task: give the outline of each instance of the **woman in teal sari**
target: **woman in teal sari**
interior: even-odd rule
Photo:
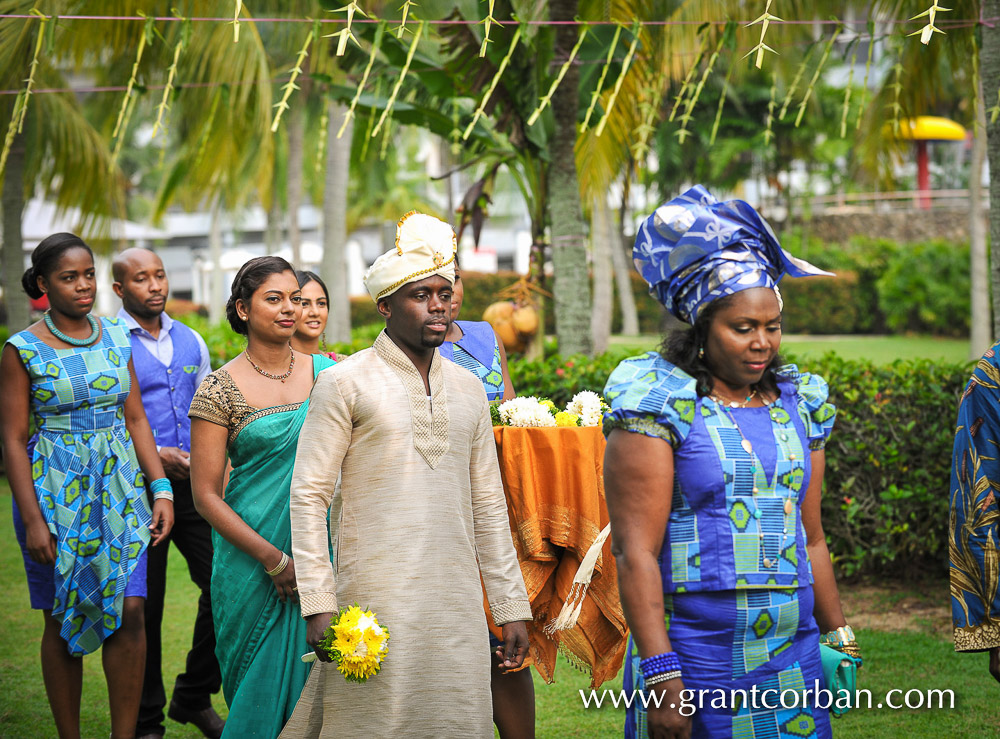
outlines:
[[[317,373],[334,362],[320,355],[311,356],[294,351],[289,343],[301,312],[299,287],[290,264],[277,257],[260,257],[245,264],[234,280],[226,316],[235,331],[247,337],[247,350],[206,378],[191,404],[191,478],[196,508],[213,527],[215,548],[211,589],[219,660],[222,671],[224,695],[230,710],[223,737],[277,737],[294,708],[310,669],[299,658],[307,650],[305,621],[301,618],[295,581],[295,566],[290,556],[289,492],[298,434],[307,411],[309,395]],[[232,469],[224,485],[227,455]]]

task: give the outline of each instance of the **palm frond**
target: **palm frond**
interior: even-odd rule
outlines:
[[[50,93],[38,96],[28,114],[32,122],[32,159],[37,165],[32,169],[47,197],[51,197],[60,209],[75,207],[82,212],[81,232],[92,238],[107,237],[110,217],[121,217],[124,213],[124,182],[120,170],[113,164],[107,142],[86,119],[73,95]]]

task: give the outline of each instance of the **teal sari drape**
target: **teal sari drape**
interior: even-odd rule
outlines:
[[[217,643],[216,652],[222,672],[223,689],[229,712],[223,738],[277,737],[294,709],[311,667],[301,662],[300,656],[308,651],[306,628],[298,603],[282,603],[271,580],[260,563],[217,534],[213,533],[214,553],[211,591]],[[289,505],[290,488],[298,436],[308,409],[308,400],[302,404],[261,409],[248,418],[227,451],[233,468],[225,492],[225,502],[253,529],[283,552],[291,552]],[[323,356],[313,355],[314,375],[334,363]]]

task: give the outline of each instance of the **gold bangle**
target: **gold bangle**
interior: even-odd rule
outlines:
[[[821,635],[820,642],[825,645],[836,649],[844,645],[855,641],[855,636],[853,630],[848,624],[837,628]]]
[[[266,570],[266,572],[269,576],[274,577],[281,573],[286,568],[290,558],[285,552],[282,552],[280,561],[272,570]]]

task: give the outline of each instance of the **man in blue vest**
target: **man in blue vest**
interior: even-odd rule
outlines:
[[[210,597],[212,554],[211,527],[194,509],[189,477],[190,423],[187,415],[193,395],[211,369],[207,346],[199,334],[163,312],[168,293],[168,282],[161,259],[148,249],[132,248],[119,253],[113,261],[114,290],[124,305],[117,316],[126,323],[131,333],[132,358],[145,409],[165,471],[173,484],[175,524],[167,541],[149,549],[145,617],[147,650],[144,686],[135,736],[144,739],[163,736],[166,699],[161,671],[161,633],[169,540],[174,542],[187,562],[191,578],[201,590],[191,649],[187,656],[185,672],[177,676],[167,716],[176,721],[195,724],[206,737],[219,738],[225,723],[211,706],[211,695],[221,688],[221,674],[215,654],[215,639]]]

